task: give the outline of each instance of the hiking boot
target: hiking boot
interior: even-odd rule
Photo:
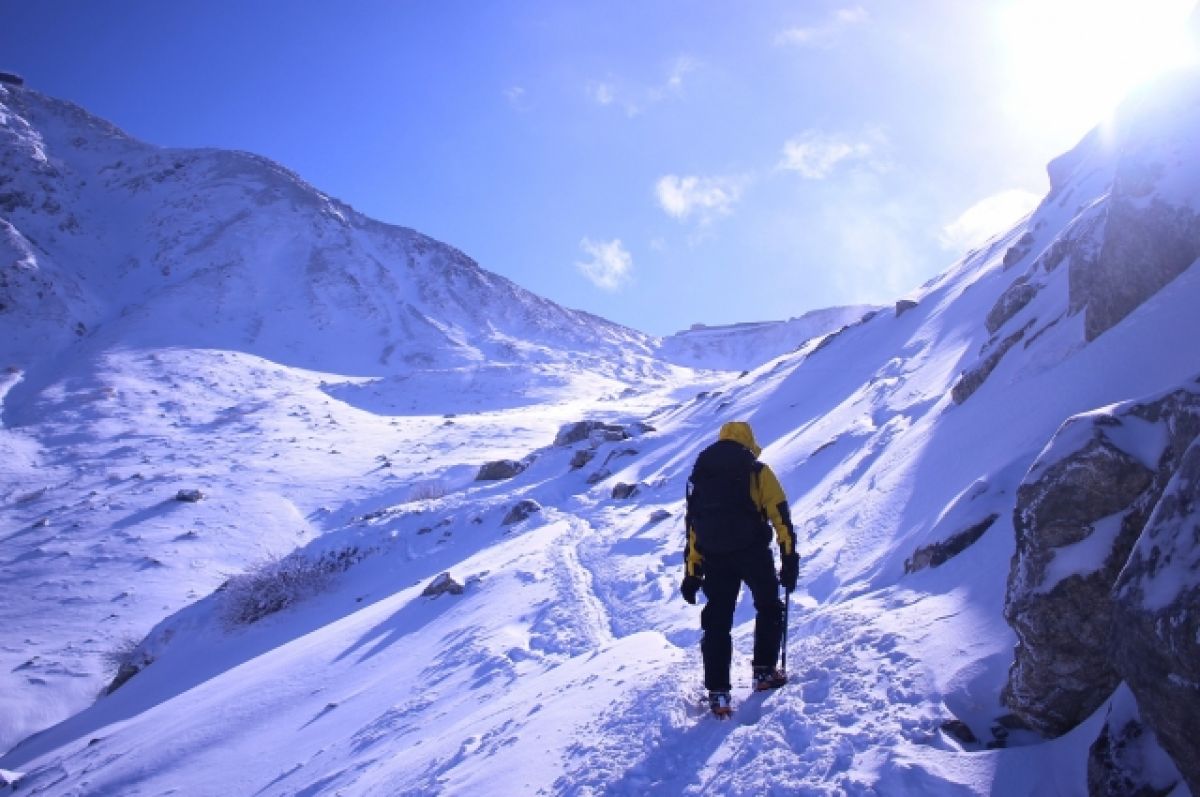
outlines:
[[[729,717],[732,713],[731,696],[728,691],[709,691],[709,705],[712,712],[715,716],[722,718]]]
[[[788,680],[787,676],[782,670],[771,668],[755,668],[753,677],[754,691],[765,691],[778,688],[786,684]]]

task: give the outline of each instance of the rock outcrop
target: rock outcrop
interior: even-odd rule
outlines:
[[[542,506],[536,501],[532,499],[523,499],[513,506],[506,515],[502,521],[502,525],[511,525],[527,519],[533,515],[542,511]]]
[[[487,462],[481,466],[476,476],[476,481],[496,481],[512,478],[524,471],[529,466],[527,462],[506,459]]]
[[[1200,487],[1200,383],[1194,383],[1144,402],[1130,402],[1069,419],[1035,462],[1018,491],[1014,520],[1017,545],[1009,576],[1004,615],[1019,638],[1002,701],[1034,729],[1051,737],[1067,732],[1100,708],[1123,679],[1130,684],[1142,710],[1142,720],[1153,729],[1195,791],[1200,785],[1200,758],[1200,537],[1194,500]],[[1110,729],[1109,735],[1125,733],[1123,727]]]
[[[952,389],[952,397],[956,404],[962,404],[981,387],[1009,350],[1024,338],[1032,323],[1030,322],[994,345],[990,352],[972,369],[963,373]]]
[[[978,541],[1000,516],[993,513],[976,523],[944,540],[917,549],[905,563],[904,568],[906,574],[913,573],[928,567],[938,567]]]
[[[1157,198],[1146,206],[1138,197],[1121,197],[1117,181],[1108,214],[1103,244],[1094,260],[1078,259],[1072,261],[1070,273],[1070,294],[1072,308],[1085,308],[1085,338],[1090,341],[1107,331],[1195,262],[1200,255],[1200,214],[1188,208],[1173,206]]]
[[[1196,438],[1188,449],[1116,584],[1115,621],[1119,631],[1113,638],[1113,664],[1133,692],[1146,722],[1153,727],[1160,743],[1178,765],[1193,794],[1200,794],[1200,437]]]
[[[553,442],[553,446],[569,446],[586,440],[603,441],[617,441],[627,439],[631,436],[624,426],[593,420],[586,420],[567,424],[561,427]]]
[[[1200,217],[1193,198],[1198,175],[1188,161],[1196,144],[1190,135],[1200,111],[1200,84],[1193,75],[1183,75],[1180,79],[1155,86],[1127,103],[1121,112],[1116,135],[1117,159],[1100,243],[1089,256],[1072,258],[1069,274],[1071,312],[1085,309],[1085,337],[1089,342],[1105,332],[1192,265],[1200,255]]]
[[[464,586],[453,578],[450,573],[447,571],[441,573],[436,577],[422,590],[422,597],[437,597],[443,594],[461,595],[464,591]]]

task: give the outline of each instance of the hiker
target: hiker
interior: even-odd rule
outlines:
[[[698,590],[708,598],[701,614],[704,679],[712,712],[722,718],[732,713],[730,671],[732,651],[731,631],[736,603],[744,581],[752,593],[756,614],[752,666],[755,692],[777,688],[788,682],[786,674],[777,668],[784,620],[784,605],[779,596],[780,583],[789,594],[795,589],[799,568],[795,536],[784,491],[770,467],[756,459],[761,452],[748,423],[736,421],[723,424],[717,441],[699,453],[687,486],[685,576],[679,590],[688,603],[695,604]],[[781,552],[781,571],[776,574],[770,543],[772,526]]]

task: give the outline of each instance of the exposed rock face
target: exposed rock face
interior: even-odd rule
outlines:
[[[1200,255],[1200,215],[1188,208],[1172,206],[1158,199],[1146,206],[1134,199],[1122,199],[1114,195],[1108,214],[1103,245],[1094,261],[1082,259],[1072,261],[1070,273],[1070,294],[1072,308],[1086,307],[1085,336],[1090,341],[1109,329],[1194,263]]]
[[[1115,619],[1120,632],[1114,635],[1113,656],[1116,669],[1133,690],[1145,721],[1153,727],[1160,743],[1177,764],[1193,794],[1200,794],[1200,437],[1194,439],[1117,582]]]
[[[1007,269],[1024,259],[1030,253],[1035,239],[1031,233],[1026,232],[1017,242],[1006,251],[1002,262],[1002,266]]]
[[[497,481],[511,478],[523,472],[527,467],[526,463],[514,460],[498,460],[489,462],[481,466],[476,477],[476,481]]]
[[[426,597],[437,597],[443,594],[448,594],[458,595],[464,593],[464,586],[453,578],[448,571],[440,574],[422,590],[422,595]]]
[[[1045,470],[1040,479],[1023,484],[1018,492],[1014,524],[1018,541],[1009,579],[1004,615],[1020,639],[1003,698],[1005,703],[1037,730],[1055,736],[1065,733],[1099,708],[1120,680],[1108,661],[1107,638],[1112,619],[1109,593],[1139,529],[1128,529],[1123,536],[1124,552],[1112,550],[1113,544],[1100,542],[1102,560],[1098,569],[1086,568],[1081,572],[1050,572],[1050,566],[1060,555],[1069,560],[1069,547],[1084,543],[1096,532],[1097,522],[1126,510],[1151,482],[1151,471],[1098,434],[1083,449]]]
[[[611,496],[615,499],[622,500],[633,497],[639,492],[639,485],[635,484],[619,483],[612,488]]]
[[[567,424],[561,427],[554,441],[554,446],[567,446],[590,439],[595,437],[603,441],[616,441],[630,438],[630,435],[623,426],[592,420],[587,420]]]
[[[1090,341],[1107,331],[1200,258],[1200,214],[1194,209],[1195,173],[1190,165],[1180,166],[1196,148],[1189,131],[1200,108],[1200,84],[1191,75],[1172,83],[1166,83],[1134,99],[1123,108],[1116,137],[1117,159],[1100,245],[1092,257],[1072,258],[1069,274],[1071,311],[1086,307],[1085,336]]]
[[[1037,289],[1034,285],[1030,284],[1027,276],[1023,276],[1015,281],[1004,293],[990,311],[986,319],[986,326],[990,334],[994,334],[1010,319],[1026,306],[1037,295]]]
[[[1014,522],[1018,542],[1009,577],[1004,614],[1019,638],[1003,701],[1033,728],[1049,736],[1067,732],[1101,706],[1126,674],[1127,665],[1112,653],[1113,628],[1119,628],[1118,647],[1128,643],[1125,619],[1119,621],[1112,591],[1154,509],[1200,428],[1200,386],[1194,384],[1144,403],[1128,403],[1068,420],[1032,467],[1018,491]],[[1187,674],[1175,662],[1156,674],[1156,689],[1170,681],[1163,673]],[[1196,658],[1195,633],[1200,627],[1193,626],[1191,654]],[[1146,721],[1158,731],[1155,715],[1147,712]],[[1162,653],[1165,641],[1146,640]],[[1191,738],[1200,738],[1200,725]],[[1200,680],[1200,665],[1193,673]]]
[[[909,310],[916,308],[919,304],[915,301],[906,299],[901,299],[896,302],[895,307],[895,315],[898,317],[902,315]]]
[[[511,525],[520,522],[541,511],[542,507],[538,502],[532,499],[523,499],[511,508],[502,521],[502,525]]]
[[[928,567],[937,567],[954,557],[979,540],[986,531],[992,526],[999,516],[994,513],[956,534],[945,540],[917,549],[905,563],[905,573],[912,573]]]
[[[570,462],[570,466],[571,470],[577,470],[588,464],[595,456],[595,452],[590,449],[578,449],[574,454]]]
[[[1032,321],[1002,340],[995,347],[975,368],[963,374],[952,388],[952,397],[956,404],[961,404],[977,391],[999,364],[1004,355],[1023,338],[1032,325]]]

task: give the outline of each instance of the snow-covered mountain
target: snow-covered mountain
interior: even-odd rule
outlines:
[[[857,305],[808,311],[801,316],[783,321],[745,323],[729,325],[696,325],[663,339],[658,351],[668,361],[700,368],[722,368],[726,370],[744,370],[757,367],[797,348],[810,339],[823,336],[858,321],[867,313],[879,309],[869,305]]]
[[[114,637],[141,636],[165,613],[199,596],[270,551],[285,553],[321,529],[309,516],[323,508],[406,494],[423,482],[457,484],[488,458],[520,456],[538,434],[553,436],[559,424],[599,407],[638,414],[719,379],[665,363],[659,339],[554,304],[482,269],[459,251],[413,231],[376,222],[323,194],[277,164],[247,153],[165,149],[139,142],[75,105],[0,83],[0,420],[0,499],[13,530],[2,619],[10,628],[48,602],[57,603],[55,632],[0,652],[11,681],[0,692],[0,749],[88,704],[106,679],[102,657]],[[169,513],[124,511],[151,496],[170,495],[164,484],[201,485],[225,506],[211,522],[233,531],[208,545],[181,548]],[[193,577],[147,572],[188,549]],[[428,450],[418,459],[394,464],[388,446]],[[428,453],[445,445],[468,449],[452,462]],[[807,326],[803,334],[827,332],[837,320]]]
[[[294,334],[330,357],[303,362],[226,320],[206,339],[170,340],[151,300],[129,333],[86,330],[88,357],[60,360],[57,374],[28,382],[0,436],[5,483],[0,549],[5,564],[2,720],[12,743],[0,769],[21,774],[17,794],[367,794],[989,794],[1192,794],[1200,752],[1188,723],[1200,716],[1195,454],[1200,286],[1200,73],[1170,79],[1126,103],[1116,123],[1051,165],[1052,191],[1031,217],[891,306],[739,373],[700,372],[655,361],[652,341],[616,366],[578,367],[554,355],[507,358],[472,404],[452,376],[371,368],[337,370],[338,343],[318,327]],[[801,542],[802,580],[790,606],[789,686],[765,696],[748,693],[752,608],[744,600],[735,627],[735,721],[721,724],[697,710],[699,613],[678,599],[683,485],[695,454],[731,419],[749,420],[791,500]],[[57,288],[62,307],[104,307],[82,279]],[[119,671],[121,686],[84,709],[87,698]],[[495,385],[540,385],[515,402]],[[178,488],[200,488],[200,502],[174,501]],[[66,719],[17,744],[16,735]]]
[[[484,270],[460,252],[411,230],[378,223],[320,192],[277,164],[246,153],[211,150],[169,150],[142,144],[72,104],[25,89],[0,88],[0,169],[4,256],[0,298],[7,325],[17,332],[4,340],[0,360],[20,368],[79,337],[88,337],[93,349],[123,345],[234,349],[290,365],[345,374],[390,376],[417,368],[453,368],[495,362],[538,362],[581,358],[612,370],[646,361],[654,339],[584,313],[566,310]]]

